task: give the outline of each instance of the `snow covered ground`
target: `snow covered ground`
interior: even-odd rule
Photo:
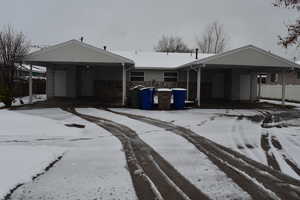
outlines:
[[[1,146],[0,144],[0,178],[0,199],[2,199],[8,192],[19,184],[25,183],[31,180],[33,176],[42,172],[47,167],[49,163],[55,160],[64,152],[64,148],[52,147],[48,147],[44,146],[34,147],[18,145],[9,145]]]
[[[267,161],[266,154],[262,147],[261,142],[262,135],[269,134],[270,150],[274,155],[282,171],[283,172],[295,178],[300,179],[300,176],[291,169],[284,160],[285,156],[289,158],[298,166],[300,166],[300,128],[296,126],[291,126],[284,128],[275,128],[277,127],[266,129],[261,127],[261,123],[254,122],[245,118],[239,118],[238,115],[252,115],[259,114],[259,111],[253,110],[209,109],[194,109],[178,111],[147,111],[136,109],[129,109],[122,108],[118,109],[112,109],[117,111],[141,115],[166,121],[188,128],[200,135],[210,139],[220,144],[235,150],[257,161],[267,165]],[[282,148],[281,150],[275,148],[271,141],[272,137],[278,138],[281,144]],[[300,120],[295,121],[300,125]]]
[[[192,183],[211,198],[214,199],[251,199],[249,195],[245,192],[213,164],[204,154],[199,152],[193,145],[181,137],[163,129],[119,115],[107,111],[90,108],[79,108],[75,109],[80,113],[91,115],[111,120],[127,126],[133,129],[141,138],[144,141],[152,147],[166,160],[171,164],[185,177]],[[160,114],[161,117],[166,115]]]
[[[264,102],[273,104],[282,105],[282,102],[278,100],[273,100],[261,99],[260,102]],[[300,106],[300,104],[299,103],[287,102],[286,100],[285,105],[296,106],[294,107],[299,108]]]
[[[0,111],[0,119],[1,123],[0,130],[0,199],[18,184],[26,183],[13,193],[12,199],[37,199],[41,198],[62,199],[93,199],[97,198],[110,199],[136,199],[135,191],[131,182],[131,178],[126,168],[126,161],[120,142],[105,130],[74,115],[59,109],[40,109],[11,111],[4,109]],[[46,173],[35,180],[31,182],[31,178],[44,170],[47,165],[63,153],[63,158],[52,168]],[[85,129],[64,126],[70,123],[85,125]]]

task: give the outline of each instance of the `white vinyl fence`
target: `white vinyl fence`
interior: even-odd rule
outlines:
[[[281,99],[282,95],[282,87],[280,84],[276,85],[272,85],[262,84],[261,87],[261,97],[264,98]],[[299,101],[300,103],[300,85],[286,85],[286,100],[295,101]]]

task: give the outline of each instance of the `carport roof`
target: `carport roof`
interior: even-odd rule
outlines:
[[[233,68],[240,68],[244,66],[250,67],[265,68],[276,68],[280,69],[287,68],[300,68],[300,65],[281,57],[257,47],[252,45],[248,45],[243,47],[235,49],[219,54],[218,54],[205,58],[194,61],[178,67],[178,68],[194,66],[200,66],[198,67],[207,66],[205,67],[214,66],[229,66]]]
[[[24,57],[23,62],[30,64],[42,65],[46,63],[57,63],[80,64],[121,64],[121,63],[134,65],[134,61],[116,54],[112,53],[74,39],[69,41],[52,46],[45,48],[35,52],[31,53]]]

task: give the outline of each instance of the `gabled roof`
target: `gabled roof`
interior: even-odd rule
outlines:
[[[296,67],[300,68],[300,66],[293,62],[257,47],[252,45],[248,45],[243,47],[235,49],[219,54],[205,58],[180,66],[180,67],[184,67],[198,65],[219,65],[240,66],[248,66],[265,67],[292,68]]]
[[[109,64],[120,63],[135,64],[132,60],[112,53],[77,40],[72,40],[52,46],[51,46],[29,54],[22,60],[26,63],[34,64],[37,63],[74,63]]]
[[[175,53],[157,52],[153,52],[131,51],[111,51],[114,53],[131,59],[134,60],[136,69],[174,69],[177,67],[196,60],[195,57],[195,53]],[[202,59],[211,56],[215,54],[198,54],[198,58]]]

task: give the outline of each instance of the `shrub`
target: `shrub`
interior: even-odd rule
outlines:
[[[5,105],[6,106],[10,107],[11,106],[14,99],[13,96],[11,89],[10,89],[6,86],[0,86],[0,102],[3,102]]]

